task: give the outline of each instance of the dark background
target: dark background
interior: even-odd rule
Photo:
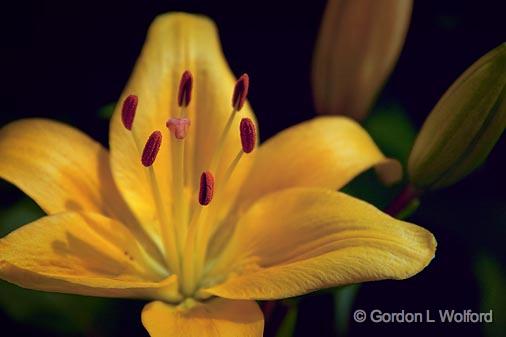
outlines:
[[[157,14],[173,10],[182,10],[207,14],[217,22],[226,56],[236,76],[246,71],[251,77],[250,101],[259,119],[262,138],[267,138],[286,127],[314,116],[309,78],[312,52],[325,1],[275,2],[239,1],[226,3],[188,1],[70,1],[62,2],[30,1],[2,2],[0,8],[0,126],[16,119],[35,116],[57,119],[73,124],[107,145],[108,121],[99,115],[100,108],[116,100],[126,82],[143,42],[148,25]],[[420,274],[406,281],[383,281],[361,285],[353,309],[380,309],[386,312],[449,309],[478,311],[486,308],[484,284],[479,267],[484,255],[488,261],[497,261],[504,274],[506,257],[503,244],[506,236],[505,182],[504,178],[506,146],[503,136],[485,164],[468,178],[452,187],[424,196],[421,208],[410,221],[428,228],[435,234],[439,244],[436,259]],[[404,111],[417,129],[447,87],[476,59],[506,40],[503,1],[451,1],[425,0],[415,2],[412,20],[405,45],[397,66],[381,95],[375,110],[393,103]],[[480,324],[394,324],[350,323],[350,336],[363,336],[374,333],[380,336],[425,336],[429,333],[482,337],[484,330]],[[333,299],[331,292],[321,292],[301,300],[296,336],[331,336],[335,333]],[[141,301],[104,301],[111,310],[104,310],[93,322],[102,328],[86,332],[86,336],[101,336],[100,331],[112,331],[115,336],[146,336],[140,322]],[[58,335],[49,324],[37,324],[32,320],[14,319],[0,307],[1,336],[25,335],[50,336]],[[22,193],[5,183],[0,183],[0,208],[7,209],[22,199]],[[491,296],[500,302],[506,302],[503,286]],[[504,320],[506,311],[495,311],[495,318]],[[40,319],[56,320],[55,316],[41,314]],[[25,290],[21,296],[28,298],[34,294]],[[92,310],[84,306],[68,310]],[[84,303],[90,299],[71,297]]]

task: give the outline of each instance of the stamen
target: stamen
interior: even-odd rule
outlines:
[[[211,201],[213,197],[214,191],[214,177],[211,172],[207,171],[206,171],[202,173],[200,180],[199,201],[200,205],[204,206],[208,205]]]
[[[246,100],[248,94],[249,86],[249,77],[245,72],[236,82],[232,98],[232,104],[233,108],[237,111],[241,110]]]
[[[167,234],[168,229],[167,226],[161,224],[162,240],[162,247],[159,247],[166,258],[166,266],[173,271],[178,270],[177,260],[175,259],[175,255],[172,248],[176,246],[166,240],[171,237]],[[135,106],[136,108],[138,99],[136,95],[131,95],[125,99],[122,112],[122,121],[126,129],[132,126],[135,112],[135,108],[131,110],[127,107]],[[157,186],[155,174],[152,166],[150,166],[145,170],[146,177],[151,183],[153,195],[157,205],[157,210],[160,219],[167,219],[161,213],[164,211],[160,209],[161,201],[160,203],[161,197]],[[131,130],[130,134],[132,138],[136,151],[141,157],[141,161],[142,163],[143,149],[142,144],[136,131],[137,130]],[[158,234],[142,226],[143,230],[155,245],[159,246],[159,238]],[[154,268],[159,270],[155,263]],[[133,113],[129,113],[129,111],[133,111]],[[125,118],[129,116],[132,118]]]
[[[195,275],[200,275],[200,265],[205,258],[205,251],[202,252],[201,247],[207,244],[200,245],[200,243],[207,230],[207,223],[205,220],[208,208],[201,207],[197,207],[193,214],[189,228],[183,258],[182,270],[183,274],[181,276],[183,280],[182,287],[183,294],[191,295],[195,290],[196,285]],[[214,184],[215,180],[213,174],[209,171],[205,171],[201,174],[200,181],[200,188],[198,198],[199,204],[202,206],[208,206],[212,199],[214,194]]]
[[[193,81],[192,74],[187,70],[181,75],[177,97],[177,101],[181,111],[177,117],[173,116],[166,122],[166,126],[175,137],[175,141],[171,141],[170,146],[170,151],[172,170],[172,183],[171,194],[174,201],[172,205],[173,211],[173,215],[174,231],[177,243],[179,255],[183,253],[182,249],[185,242],[187,231],[187,222],[186,203],[184,198],[185,182],[185,172],[184,168],[185,154],[185,142],[183,141],[188,133],[190,124],[190,119],[186,118],[187,114],[186,110],[191,100]]]
[[[255,146],[256,142],[256,129],[254,124],[250,118],[243,118],[240,123],[240,133],[242,148],[244,153],[248,153],[252,152]]]
[[[135,95],[130,95],[124,100],[122,108],[122,122],[125,128],[129,130],[131,130],[135,116],[138,102],[138,97]]]
[[[175,231],[166,211],[159,185],[153,165],[160,148],[162,140],[162,135],[160,131],[156,130],[149,137],[144,147],[142,154],[141,161],[144,166],[147,167],[147,176],[150,181],[159,221],[167,264],[174,273],[179,274],[180,270],[180,262],[178,256],[178,249],[177,242],[174,236],[172,235]]]
[[[209,211],[209,207],[197,207],[191,220],[187,241],[185,248],[185,263],[183,265],[183,278],[187,284],[183,284],[183,291],[192,294],[195,290],[195,275],[201,275],[202,267],[205,260],[205,256],[208,238],[209,224],[207,220],[207,215]],[[214,193],[215,179],[213,175],[210,171],[204,171],[201,175],[200,179],[199,202],[200,206],[207,206],[212,201]]]
[[[160,131],[157,130],[152,133],[148,139],[143,150],[141,160],[142,164],[146,167],[150,167],[154,162],[159,151],[162,139],[162,135]]]
[[[167,128],[174,134],[175,138],[181,140],[185,138],[188,132],[189,127],[191,123],[190,119],[186,118],[170,118],[166,123]]]
[[[244,154],[248,154],[252,152],[256,145],[256,128],[254,122],[249,118],[242,118],[239,127],[240,131],[240,135],[242,147],[238,152],[232,161],[227,168],[223,175],[217,176],[220,182],[220,186],[226,185],[237,167],[240,161]],[[218,196],[222,196],[220,194],[222,190],[218,190]],[[222,198],[218,198],[218,202],[222,201]]]
[[[236,116],[238,111],[242,108],[245,102],[248,93],[249,83],[249,77],[247,74],[243,74],[237,81],[235,85],[234,90],[232,97],[232,103],[233,109],[228,118],[215,150],[209,166],[210,171],[215,171],[218,165],[218,161],[221,156],[224,149],[225,141]]]
[[[191,73],[187,70],[182,74],[182,75],[179,86],[178,95],[178,105],[181,107],[187,107],[189,104],[191,100],[193,82],[193,78]]]

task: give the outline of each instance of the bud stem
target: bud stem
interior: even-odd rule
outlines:
[[[266,337],[271,337],[276,336],[288,313],[290,308],[290,305],[280,300],[270,300],[262,303],[261,308],[264,315],[265,326],[264,335]]]
[[[411,206],[413,202],[422,194],[422,191],[416,188],[409,183],[401,192],[389,205],[385,210],[386,213],[392,216],[397,217],[406,209]]]

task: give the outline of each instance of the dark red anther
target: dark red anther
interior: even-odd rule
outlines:
[[[246,100],[248,94],[249,86],[249,77],[245,72],[237,81],[235,85],[233,94],[232,99],[232,105],[234,109],[238,111],[241,110]]]
[[[250,118],[243,118],[240,123],[240,133],[242,148],[244,153],[248,153],[252,152],[255,147],[256,141],[256,130],[255,126],[253,122]]]
[[[208,205],[211,201],[213,197],[214,191],[214,185],[215,181],[214,177],[212,173],[208,171],[206,171],[202,173],[200,180],[199,201],[200,205],[204,206]]]
[[[148,139],[143,150],[141,160],[142,164],[146,167],[150,167],[154,162],[159,151],[162,140],[162,133],[157,130],[152,133]]]
[[[131,130],[135,116],[138,103],[138,97],[135,95],[130,95],[124,100],[122,108],[122,116],[121,114],[123,124],[126,129]]]
[[[182,75],[179,86],[178,95],[178,105],[181,107],[187,107],[189,104],[191,100],[192,91],[193,83],[193,78],[191,73],[187,70],[186,70]]]

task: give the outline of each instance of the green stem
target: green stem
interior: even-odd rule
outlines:
[[[394,217],[398,217],[406,209],[410,207],[413,203],[422,193],[422,191],[417,189],[411,185],[409,183],[402,191],[390,204],[385,210],[386,213]]]

